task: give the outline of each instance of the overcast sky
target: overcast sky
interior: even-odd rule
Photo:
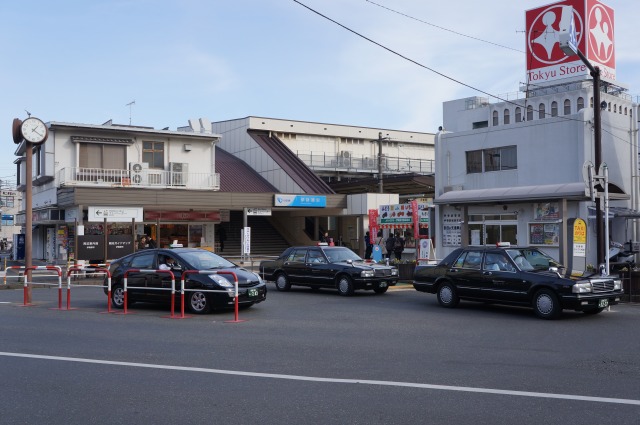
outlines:
[[[101,124],[111,119],[116,123],[175,129],[191,118],[205,117],[213,121],[255,116],[434,133],[442,121],[442,102],[482,94],[424,68],[424,66],[473,87],[495,95],[515,94],[525,81],[525,10],[551,3],[544,0],[456,0],[452,1],[408,0],[299,0],[304,4],[372,40],[420,64],[412,63],[362,38],[291,0],[35,0],[0,2],[0,54],[4,60],[0,73],[0,124],[4,126],[5,155],[0,156],[0,179],[15,182],[14,150],[10,128],[13,118],[27,118],[26,110],[45,121]],[[633,0],[607,0],[615,12],[617,80],[629,87],[629,95],[640,96],[640,49],[637,45],[640,2]]]

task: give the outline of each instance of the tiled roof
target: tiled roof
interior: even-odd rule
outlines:
[[[297,184],[307,193],[320,194],[335,194],[335,191],[323,180],[317,175],[295,154],[280,140],[267,132],[248,130],[250,135],[260,146],[293,180]]]
[[[279,191],[254,170],[245,162],[216,146],[215,157],[215,166],[216,172],[220,174],[220,192],[254,193],[277,192]]]
[[[110,138],[98,137],[76,136],[71,136],[71,141],[75,143],[80,142],[86,143],[117,144],[133,144],[133,140],[124,138]]]

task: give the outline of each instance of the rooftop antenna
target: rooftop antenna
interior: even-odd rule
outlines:
[[[133,100],[133,101],[126,104],[125,106],[129,106],[130,111],[130,115],[129,124],[130,126],[132,122],[131,117],[132,111],[132,107],[135,103],[135,100]]]

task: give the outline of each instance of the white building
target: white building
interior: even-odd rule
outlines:
[[[602,164],[608,167],[611,212],[609,218],[611,239],[620,242],[640,240],[640,229],[635,218],[640,217],[640,203],[638,173],[638,106],[615,79],[615,63],[604,64],[597,56],[589,59],[606,71],[601,88],[602,105],[593,105],[593,81],[585,66],[575,65],[576,57],[566,58],[575,74],[559,78],[558,65],[548,66],[551,71],[528,70],[530,80],[549,75],[548,80],[524,87],[525,96],[521,99],[491,103],[486,99],[476,97],[445,102],[443,107],[444,129],[436,135],[436,199],[439,236],[436,241],[438,256],[443,257],[460,245],[484,245],[507,241],[515,244],[539,246],[566,264],[573,255],[570,223],[573,218],[581,218],[588,222],[586,264],[596,264],[597,253],[594,205],[589,194],[585,163],[595,164],[594,108],[601,108],[601,140]],[[557,3],[527,12],[528,38],[528,54],[535,56],[540,31],[534,31],[535,25],[540,25],[540,16],[551,13],[558,19],[561,12]],[[554,44],[548,44],[542,56],[556,52]],[[587,16],[590,11],[583,7],[584,26],[588,26]],[[606,7],[594,1],[590,6],[593,10]],[[613,41],[613,24],[610,28],[609,38]],[[570,0],[578,6],[584,0]],[[584,40],[581,49],[589,48]]]

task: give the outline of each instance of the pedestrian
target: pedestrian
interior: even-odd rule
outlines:
[[[384,242],[383,234],[381,230],[377,232],[377,237],[375,243],[380,249],[381,255],[382,258],[386,258],[387,254],[386,245]]]
[[[372,254],[373,245],[371,241],[370,234],[371,233],[367,231],[365,234],[365,248],[366,246],[365,253],[365,259],[370,259]]]
[[[147,239],[147,244],[148,248],[157,248],[157,245],[153,238],[150,235]]]
[[[405,242],[400,233],[399,233],[395,235],[393,251],[396,259],[400,261],[402,256],[402,251],[403,253],[404,249]]]
[[[330,240],[329,234],[330,233],[326,232],[325,233],[321,235],[320,240],[321,243],[329,243],[329,238]]]
[[[219,231],[219,238],[220,248],[220,252],[223,252],[224,250],[224,242],[225,242],[227,237],[225,228],[221,225],[220,224]]]
[[[391,254],[394,252],[395,242],[395,235],[391,232],[385,243],[386,253],[386,258],[389,259],[391,258]]]
[[[140,250],[144,249],[148,247],[146,237],[145,235],[142,235],[139,240],[137,249]]]

